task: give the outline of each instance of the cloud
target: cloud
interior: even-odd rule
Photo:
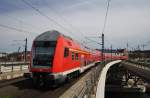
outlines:
[[[104,18],[106,10],[106,1],[91,0],[85,1],[87,0],[64,0],[61,2],[58,0],[29,0],[30,3],[44,13],[49,17],[54,20],[65,28],[62,28],[53,22],[47,19],[20,1],[18,3],[7,0],[6,1],[2,0],[4,1],[0,1],[0,4],[3,9],[8,8],[5,10],[0,9],[0,24],[3,24],[29,31],[30,32],[26,34],[12,30],[10,30],[0,27],[0,40],[1,38],[0,44],[1,46],[0,51],[4,50],[11,51],[15,51],[18,46],[14,47],[10,45],[14,39],[25,39],[25,37],[28,37],[28,44],[30,49],[33,39],[39,34],[48,30],[55,29],[63,33],[72,37],[77,40],[84,39],[84,36],[99,36],[101,33],[104,21]],[[133,46],[137,46],[137,44],[142,44],[149,40],[150,33],[150,27],[149,29],[150,21],[150,11],[149,13],[150,5],[150,0],[128,0],[124,1],[116,0],[111,0],[110,9],[108,15],[108,19],[105,30],[106,48],[110,47],[112,43],[114,48],[122,48],[126,47],[127,42]],[[98,48],[101,47],[94,43],[88,45],[92,47]],[[100,42],[100,39],[95,39]],[[147,47],[148,50],[150,47]],[[71,24],[72,26],[68,25]],[[83,34],[80,33],[83,32]]]

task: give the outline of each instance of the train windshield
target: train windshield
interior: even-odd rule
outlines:
[[[56,45],[56,42],[50,41],[36,41],[34,42],[33,55],[33,65],[36,66],[44,66],[51,67],[52,65],[54,54],[55,49]]]

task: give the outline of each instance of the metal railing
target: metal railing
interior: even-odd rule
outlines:
[[[13,72],[18,71],[27,70],[28,68],[29,62],[24,63],[26,62],[0,62],[0,72],[1,74],[7,72]]]
[[[62,95],[58,98],[89,98],[93,95],[95,95],[94,88],[95,87],[99,77],[101,71],[103,67],[102,64],[98,64],[97,66],[91,69],[91,71],[90,71],[84,76],[76,83]]]

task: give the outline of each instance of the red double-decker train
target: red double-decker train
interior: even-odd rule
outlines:
[[[31,51],[30,67],[29,65],[30,72],[32,72],[32,76],[35,83],[36,84],[40,85],[50,83],[56,83],[56,84],[71,78],[75,76],[77,76],[93,66],[95,66],[96,63],[101,61],[101,52],[97,50],[91,50],[84,47],[77,42],[75,41],[71,38],[67,36],[66,36],[59,32],[54,30],[50,31],[48,31],[41,34],[34,39]],[[105,60],[108,59],[110,59],[110,55],[106,54],[105,55]],[[115,58],[113,55],[113,59],[117,59],[119,58]]]

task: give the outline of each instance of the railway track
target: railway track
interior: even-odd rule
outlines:
[[[0,98],[57,98],[73,85],[75,83],[87,73],[88,71],[84,73],[79,77],[74,79],[73,79],[68,83],[61,84],[61,85],[55,88],[51,87],[47,88],[38,88],[38,89],[34,87],[32,83],[32,79],[30,78],[26,78],[22,77],[17,79],[13,79],[9,81],[1,81],[0,84]]]
[[[15,78],[8,80],[10,79],[6,80],[1,80],[0,83],[0,89],[5,86],[15,83],[21,81],[28,79],[24,77],[17,77],[19,78]]]

